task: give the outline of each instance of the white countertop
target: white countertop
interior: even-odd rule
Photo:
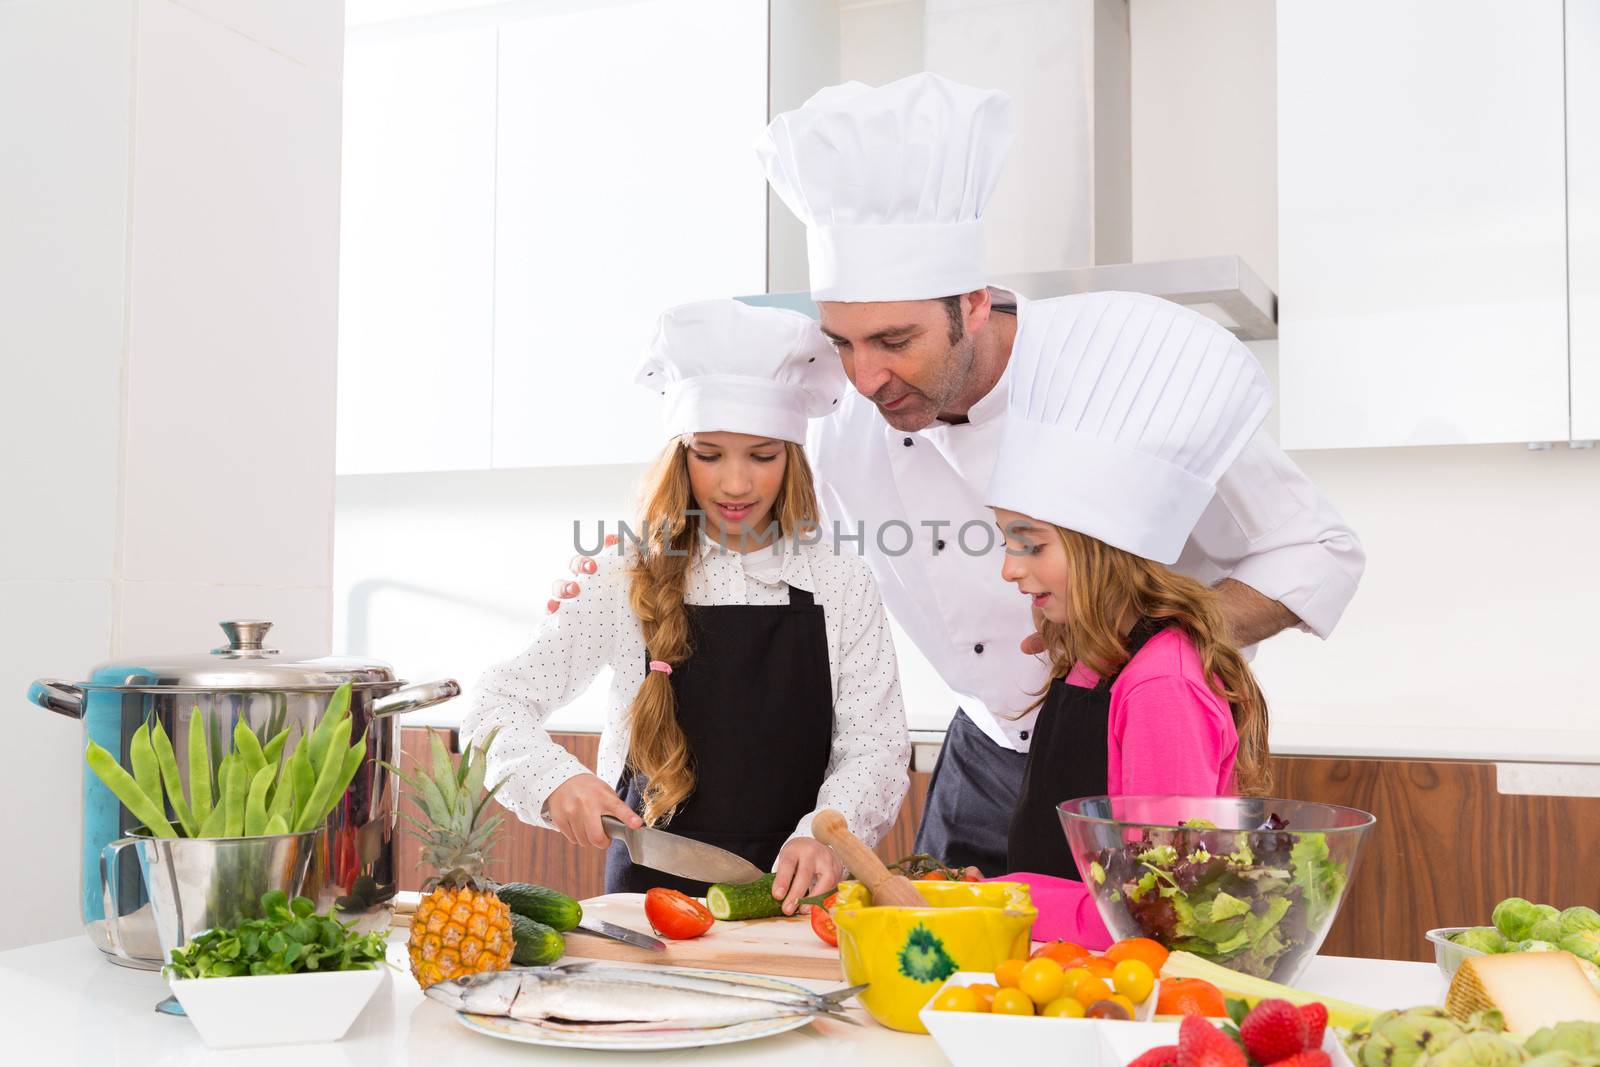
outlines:
[[[745,1044],[661,1053],[610,1053],[539,1048],[505,1042],[466,1031],[443,1005],[426,999],[406,972],[391,974],[345,1039],[338,1043],[222,1051],[207,1050],[187,1020],[152,1011],[169,990],[158,973],[131,970],[112,965],[82,936],[0,953],[0,1048],[7,1062],[29,1062],[19,1057],[31,1053],[63,1067],[144,1067],[150,1065],[352,1067],[454,1064],[581,1064],[585,1067],[641,1067],[671,1061],[804,1067],[839,1064],[944,1062],[931,1038],[882,1029],[857,1010],[860,1028],[822,1019],[793,1032]],[[1383,1009],[1441,1002],[1446,986],[1433,964],[1318,957],[1298,984],[1309,990]],[[390,959],[404,965],[403,945],[393,944]],[[821,991],[831,983],[794,980]]]

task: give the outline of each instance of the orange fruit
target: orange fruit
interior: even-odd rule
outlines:
[[[1016,988],[1002,988],[993,996],[992,1013],[998,1015],[1034,1015],[1033,1000]]]
[[[1103,957],[1090,957],[1079,963],[1097,977],[1108,981],[1112,979],[1115,967],[1115,963]]]
[[[1021,972],[1028,961],[1016,959],[1002,961],[995,969],[996,984],[1002,988],[1017,988]]]
[[[1053,959],[1064,968],[1074,966],[1079,961],[1089,956],[1088,950],[1077,944],[1067,941],[1058,940],[1045,943],[1031,953],[1030,960],[1045,957]]]
[[[1037,1006],[1043,1006],[1061,997],[1065,990],[1064,971],[1058,962],[1046,956],[1026,963],[1019,975],[1018,986]]]
[[[1149,995],[1155,983],[1155,976],[1151,969],[1142,959],[1126,959],[1116,964],[1113,976],[1113,985],[1117,992],[1124,995],[1133,1003],[1142,1003]]]
[[[1224,995],[1216,986],[1202,979],[1188,978],[1175,978],[1162,981],[1156,1009],[1158,1015],[1199,1015],[1209,1017],[1225,1017],[1227,1013]]]
[[[1168,950],[1152,939],[1146,938],[1130,938],[1116,943],[1106,950],[1103,956],[1114,964],[1133,959],[1139,960],[1145,963],[1153,973],[1159,974],[1169,954]]]
[[[978,983],[965,987],[972,991],[978,1002],[978,1011],[987,1012],[991,1010],[994,997],[998,990],[996,985],[985,983]]]

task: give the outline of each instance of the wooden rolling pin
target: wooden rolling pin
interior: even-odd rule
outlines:
[[[865,885],[871,894],[874,906],[928,907],[927,902],[903,875],[892,874],[878,856],[849,831],[844,817],[838,811],[824,810],[814,815],[811,829],[815,839],[833,849],[850,872]]]

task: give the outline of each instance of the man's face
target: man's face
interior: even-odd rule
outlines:
[[[952,411],[972,375],[976,352],[970,323],[963,322],[959,331],[943,301],[937,299],[894,302],[849,302],[823,301],[818,304],[822,329],[833,343],[855,388],[876,405],[887,422],[897,430],[914,431],[927,427],[942,413]],[[962,297],[959,321],[966,318],[967,300]]]

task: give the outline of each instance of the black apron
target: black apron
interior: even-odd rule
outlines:
[[[1023,753],[996,744],[958,707],[947,731],[928,788],[923,817],[916,834],[915,852],[928,854],[958,868],[975,865],[987,878],[1007,872],[1006,829],[1014,812],[1028,757]]]
[[[679,722],[687,738],[696,777],[695,789],[662,829],[734,852],[766,872],[803,817],[815,809],[831,752],[833,725],[832,692],[824,613],[809,591],[790,586],[788,605],[687,606],[692,654],[670,674]],[[621,841],[613,841],[607,854],[605,892],[642,892],[661,885],[699,898],[708,886],[632,864]],[[642,813],[645,781],[626,771],[617,789],[632,809]]]
[[[1055,806],[1065,800],[1107,793],[1110,689],[1117,676],[1153,636],[1167,625],[1142,619],[1128,635],[1128,658],[1122,668],[1100,680],[1094,688],[1068,685],[1063,678],[1054,679],[1037,719],[1016,807],[1011,819],[1007,845],[1007,869],[1011,872],[1039,873],[1081,881]]]

